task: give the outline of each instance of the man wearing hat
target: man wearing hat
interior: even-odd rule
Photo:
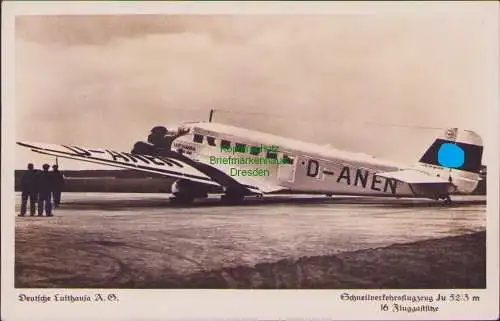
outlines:
[[[36,173],[34,169],[34,165],[30,162],[27,167],[27,171],[23,175],[21,179],[21,192],[22,190],[21,199],[22,199],[21,204],[21,211],[20,216],[25,216],[27,209],[27,203],[29,198],[30,206],[30,215],[33,216],[35,215],[36,207],[35,208],[36,198]]]
[[[43,170],[40,174],[38,181],[39,190],[38,203],[38,216],[43,216],[43,211],[45,208],[46,216],[53,216],[52,213],[51,195],[53,190],[53,183],[52,174],[49,170],[50,166],[49,164],[43,164]]]
[[[64,184],[64,177],[62,173],[58,169],[58,165],[53,165],[52,168],[53,169],[52,174],[52,185],[53,189],[52,193],[53,195],[54,207],[58,207],[60,203],[61,198],[61,194]]]

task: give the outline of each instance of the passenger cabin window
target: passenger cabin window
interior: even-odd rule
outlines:
[[[261,147],[251,146],[250,149],[250,154],[255,155],[259,155],[261,151]]]
[[[194,142],[199,143],[203,143],[203,135],[198,134],[194,134],[193,141]]]
[[[207,137],[207,141],[210,146],[216,146],[215,139],[214,137],[207,136],[206,139]]]
[[[246,144],[236,143],[235,147],[235,151],[241,153],[245,153],[246,148]]]
[[[283,155],[283,164],[288,164],[293,165],[294,161],[294,158],[287,155]]]
[[[277,159],[277,153],[269,151],[268,150],[266,158],[267,157],[269,159]]]
[[[225,140],[221,140],[221,148],[225,149],[229,149],[231,146],[231,145],[230,141]]]

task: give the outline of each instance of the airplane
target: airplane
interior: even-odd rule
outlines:
[[[219,188],[222,192],[221,200],[230,203],[240,203],[247,195],[261,198],[265,195],[278,193],[323,194],[328,196],[341,195],[423,198],[438,200],[443,199],[445,204],[451,204],[450,195],[472,193],[481,179],[480,174],[483,149],[482,139],[476,132],[454,128],[449,128],[436,138],[415,164],[407,165],[379,159],[373,156],[345,151],[266,133],[220,123],[199,121],[179,123],[176,131],[170,132],[163,126],[157,126],[152,129],[147,142],[137,142],[130,152],[119,152],[110,149],[90,148],[72,145],[63,145],[23,142],[17,144],[42,154],[122,168],[158,174],[176,179],[171,188],[173,196],[170,200],[178,204],[191,204],[196,198],[206,198],[212,189]]]

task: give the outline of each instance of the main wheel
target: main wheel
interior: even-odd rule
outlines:
[[[188,180],[180,179],[174,182],[171,187],[171,192],[174,196],[170,200],[175,204],[191,204],[195,198],[206,198],[208,195],[206,189],[199,185]]]
[[[238,204],[242,203],[244,199],[244,195],[240,194],[226,194],[221,196],[221,201],[226,204]]]
[[[181,194],[174,194],[174,196],[170,198],[170,200],[172,204],[181,205],[188,205],[193,203],[194,199],[195,198],[191,195]]]

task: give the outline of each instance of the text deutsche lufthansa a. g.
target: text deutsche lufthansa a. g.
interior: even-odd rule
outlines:
[[[106,302],[110,303],[115,302],[119,302],[119,296],[115,293],[103,293],[97,292],[90,294],[68,294],[58,293],[49,295],[45,294],[24,294],[22,293],[18,295],[18,301],[29,304],[32,303],[85,303]]]

